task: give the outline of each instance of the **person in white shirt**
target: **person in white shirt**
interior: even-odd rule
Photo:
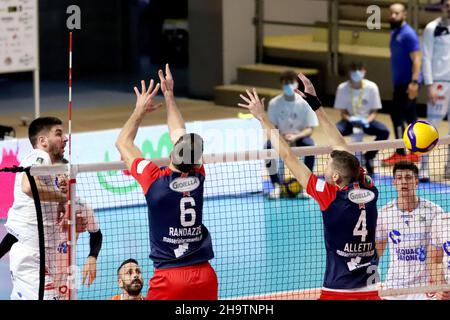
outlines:
[[[450,98],[450,0],[444,0],[442,3],[442,16],[427,24],[423,34],[423,75],[428,94],[427,113],[427,120],[431,122],[437,129],[445,115],[450,116],[449,110]],[[421,166],[419,176],[421,182],[430,182],[429,165],[429,155],[423,155],[421,162]],[[450,146],[448,146],[448,151],[444,174],[445,179],[450,179]]]
[[[270,120],[280,132],[280,136],[292,147],[313,146],[315,144],[311,136],[313,132],[313,128],[319,125],[317,117],[308,104],[300,95],[296,94],[294,90],[298,88],[298,81],[297,74],[292,71],[285,71],[280,77],[280,82],[284,93],[277,96],[270,100],[268,107],[268,116]],[[269,194],[269,198],[279,198],[281,194],[281,189],[280,185],[284,176],[284,164],[280,159],[278,166],[276,160],[266,161],[266,166],[269,171],[270,178],[274,188]],[[304,161],[307,167],[312,171],[314,167],[315,157],[311,156],[306,156]],[[272,149],[271,141],[266,141],[265,149]]]
[[[386,140],[389,136],[389,131],[385,125],[376,119],[377,113],[382,107],[378,86],[372,81],[365,79],[366,71],[362,63],[352,63],[349,72],[349,80],[340,84],[337,89],[334,107],[341,110],[341,115],[342,119],[336,124],[338,129],[343,136],[347,136],[360,131],[368,135],[375,136],[375,140]],[[367,151],[364,156],[367,173],[372,176],[374,172],[374,166],[373,161],[378,151]]]
[[[12,245],[10,252],[10,269],[13,286],[11,300],[37,300],[39,291],[39,263],[40,259],[38,230],[35,205],[29,181],[25,173],[16,174],[14,189],[14,202],[8,213],[8,218],[5,226],[9,234],[13,235],[18,241]],[[56,247],[58,242],[59,228],[58,221],[62,218],[58,216],[58,210],[44,210],[48,208],[54,208],[58,206],[50,203],[60,203],[59,207],[64,206],[68,198],[55,187],[53,179],[49,176],[35,178],[42,207],[45,241],[45,282],[44,299],[58,299],[53,277],[56,269]],[[67,139],[60,119],[52,117],[42,117],[34,120],[29,127],[29,138],[34,150],[29,153],[20,163],[20,167],[25,167],[41,165],[51,165],[59,161],[63,156]]]
[[[400,161],[393,166],[393,183],[397,192],[397,197],[382,208],[379,212],[376,235],[376,248],[381,260],[386,247],[389,246],[390,261],[387,276],[384,283],[384,289],[398,289],[411,288],[419,286],[426,286],[430,284],[431,276],[429,270],[430,262],[427,258],[429,247],[431,241],[430,236],[433,220],[444,213],[442,208],[432,202],[417,196],[417,188],[419,183],[417,166],[413,162]],[[388,300],[426,300],[432,297],[428,294],[409,294],[405,295],[383,297]]]
[[[448,213],[436,217],[432,222],[431,241],[430,258],[433,264],[431,267],[432,283],[437,285],[450,284],[450,216]],[[450,291],[445,291],[437,293],[437,297],[441,300],[450,300]]]

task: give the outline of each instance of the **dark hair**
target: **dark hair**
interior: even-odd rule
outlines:
[[[280,83],[288,82],[292,82],[297,81],[298,76],[294,71],[290,70],[286,71],[284,71],[280,76]]]
[[[117,275],[120,275],[120,271],[123,266],[129,263],[133,263],[137,265],[139,265],[138,261],[132,258],[130,258],[122,262],[118,269],[117,270]]]
[[[191,133],[181,136],[174,146],[172,163],[176,168],[182,172],[186,173],[194,170],[195,166],[201,163],[201,159],[203,152],[203,140],[199,134]]]
[[[394,177],[397,170],[409,170],[413,171],[413,172],[416,177],[417,178],[419,174],[419,170],[417,166],[413,163],[408,161],[399,161],[394,165],[393,172]]]
[[[35,147],[37,143],[37,139],[38,135],[44,131],[50,131],[54,126],[58,125],[62,125],[62,121],[58,118],[54,117],[39,117],[41,118],[37,118],[30,123],[28,130],[28,136],[31,143],[33,147]]]
[[[333,160],[333,165],[339,172],[344,182],[347,183],[359,180],[360,172],[360,165],[359,161],[356,156],[346,151],[340,150],[333,150],[330,155]]]
[[[349,70],[352,71],[360,70],[364,68],[364,63],[359,61],[357,62],[352,62],[350,65]]]

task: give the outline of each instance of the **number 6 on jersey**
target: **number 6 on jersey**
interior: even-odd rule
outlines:
[[[190,197],[182,197],[180,201],[180,207],[181,217],[180,215],[181,225],[184,227],[190,227],[194,225],[195,224],[196,214],[195,210],[193,207],[195,206],[195,202],[194,198]],[[190,208],[186,208],[186,204],[190,204],[192,207]],[[187,215],[190,215],[190,220],[187,220]]]

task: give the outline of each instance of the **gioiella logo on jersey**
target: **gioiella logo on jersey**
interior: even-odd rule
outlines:
[[[97,178],[100,185],[106,190],[112,193],[121,194],[129,193],[137,189],[139,186],[132,176],[131,178],[128,172],[116,171],[101,171],[97,173]],[[169,135],[167,132],[159,138],[156,149],[150,140],[145,140],[142,145],[141,150],[144,158],[151,159],[159,158],[168,156],[172,150],[173,146]],[[111,162],[110,158],[109,151],[106,151],[103,160],[106,162]]]

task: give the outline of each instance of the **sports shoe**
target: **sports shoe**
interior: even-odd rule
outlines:
[[[424,177],[419,177],[419,182],[422,183],[428,183],[430,182],[430,178],[428,177],[422,176]]]
[[[448,165],[445,166],[444,177],[446,180],[450,180],[450,166]]]
[[[268,194],[268,198],[271,199],[279,199],[281,196],[281,189],[280,185],[276,184],[274,184],[274,189]]]
[[[382,163],[387,166],[394,165],[398,162],[407,160],[406,159],[406,155],[402,155],[397,153],[394,153],[393,155],[388,158],[383,160]]]
[[[424,169],[426,168],[422,165],[419,171],[419,182],[424,183],[426,183],[430,182],[430,178],[429,169]]]
[[[370,159],[365,156],[365,165],[367,173],[370,177],[373,177],[374,173],[374,160],[372,159]]]
[[[411,162],[419,162],[420,160],[420,155],[415,154],[411,153],[410,153],[405,156],[405,160]]]
[[[312,199],[312,197],[305,191],[303,191],[298,194],[298,199]]]

